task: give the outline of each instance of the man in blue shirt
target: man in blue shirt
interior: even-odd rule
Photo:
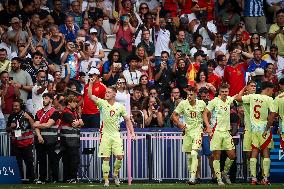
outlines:
[[[74,23],[74,18],[72,16],[68,15],[65,20],[65,24],[59,26],[59,31],[65,36],[65,40],[68,41],[76,42],[75,41],[75,40],[77,36],[78,30],[81,28],[75,24]]]
[[[262,57],[262,53],[261,49],[255,49],[253,54],[254,56],[254,58],[249,61],[249,66],[247,71],[250,72],[256,71],[254,70],[257,68],[262,68],[264,70],[266,69],[267,63],[267,62],[261,59]]]

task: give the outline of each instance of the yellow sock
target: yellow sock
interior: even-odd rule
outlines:
[[[251,158],[250,161],[250,166],[251,174],[252,178],[256,178],[256,169],[257,159],[255,158]]]
[[[221,180],[220,164],[220,160],[214,160],[213,162],[213,166],[214,170],[217,180]]]
[[[262,161],[263,165],[262,168],[263,166],[263,174],[265,178],[269,177],[270,173],[270,166],[271,162],[270,158],[263,158],[263,163]]]
[[[224,173],[227,174],[229,171],[231,166],[234,161],[235,160],[232,160],[227,157],[225,163],[224,169]]]
[[[197,159],[198,153],[194,150],[192,150],[191,153],[191,169],[190,174],[191,172],[190,176],[193,180],[194,178],[195,180],[197,171],[198,163],[198,157]]]
[[[114,164],[114,173],[113,174],[114,176],[118,176],[118,173],[120,169],[122,164],[122,160],[119,160],[117,158]]]
[[[109,161],[107,161],[103,160],[102,166],[103,176],[104,180],[108,180],[110,168],[109,163]]]

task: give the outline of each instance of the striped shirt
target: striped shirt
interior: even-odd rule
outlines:
[[[244,9],[244,16],[251,17],[253,17],[264,16],[263,2],[264,4],[263,0],[245,0]]]

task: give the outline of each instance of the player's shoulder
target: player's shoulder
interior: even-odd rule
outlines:
[[[278,100],[284,98],[284,92],[283,92],[276,97],[275,96],[275,100]]]
[[[206,106],[206,103],[202,100],[197,99],[197,104],[201,106]]]

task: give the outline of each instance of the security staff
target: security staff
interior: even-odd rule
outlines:
[[[56,152],[55,153],[55,148],[58,141],[58,125],[57,123],[60,117],[60,113],[52,106],[54,96],[50,93],[43,93],[43,108],[38,111],[35,116],[35,121],[34,125],[37,137],[36,144],[37,156],[37,160],[39,168],[39,180],[36,182],[39,184],[43,183],[47,180],[47,154],[49,162],[48,164],[50,168],[48,170],[51,170],[51,177],[49,177],[50,181],[54,182],[58,181],[58,170],[59,164]]]
[[[61,114],[60,129],[61,127],[60,134],[60,138],[62,150],[63,172],[63,180],[66,182],[72,183],[76,183],[77,173],[79,167],[80,161],[80,151],[79,153],[80,145],[80,128],[84,125],[82,120],[79,116],[76,109],[77,105],[77,97],[73,95],[69,95],[66,99],[66,102],[67,106],[66,106]]]
[[[34,181],[35,177],[34,173],[33,154],[33,146],[34,142],[33,127],[34,121],[32,115],[24,111],[25,110],[25,106],[22,100],[20,99],[15,99],[12,105],[13,111],[13,113],[8,117],[7,128],[6,126],[6,131],[11,134],[11,154],[12,156],[16,156],[17,162],[21,172],[23,179],[23,166],[22,161],[24,160],[26,167],[26,176],[29,180],[30,183]]]

